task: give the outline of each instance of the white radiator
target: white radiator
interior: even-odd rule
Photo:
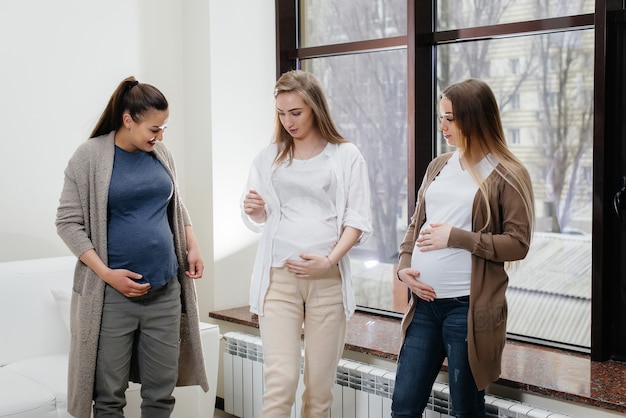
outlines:
[[[334,398],[329,418],[391,418],[391,396],[394,388],[395,372],[382,368],[342,358],[338,365],[336,383],[334,389]],[[226,345],[224,355],[224,411],[237,417],[246,418],[260,418],[263,389],[263,355],[260,337],[240,332],[229,332],[224,335]],[[487,418],[572,418],[571,416],[560,414],[530,405],[489,395],[485,395]],[[449,388],[446,384],[435,382],[430,400],[423,418],[443,418],[452,417],[449,396]],[[300,418],[300,404],[303,387],[302,374],[298,387],[295,404],[292,410],[292,418]]]

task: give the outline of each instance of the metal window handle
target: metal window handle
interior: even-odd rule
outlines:
[[[626,218],[626,175],[622,179],[622,187],[615,195],[613,201],[615,211],[622,224]]]

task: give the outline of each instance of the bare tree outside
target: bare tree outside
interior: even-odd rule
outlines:
[[[346,138],[356,143],[366,159],[370,176],[370,186],[372,193],[371,205],[373,218],[374,232],[372,242],[367,246],[374,252],[373,257],[382,262],[393,263],[397,256],[394,244],[398,242],[398,221],[400,208],[406,201],[406,163],[407,159],[406,144],[407,131],[406,122],[406,95],[400,93],[406,91],[406,71],[393,65],[406,59],[403,51],[389,51],[373,54],[361,54],[357,56],[339,57],[317,60],[312,63],[312,71],[319,73],[318,66],[324,66],[324,73],[334,74],[351,69],[345,77],[329,77],[324,83],[330,93],[331,103],[337,122]]]
[[[546,214],[555,221],[550,223],[550,232],[564,232],[571,226],[572,214],[581,205],[590,207],[590,179],[585,179],[580,172],[581,164],[591,165],[592,134],[593,122],[593,74],[582,70],[592,65],[590,54],[582,48],[584,40],[584,31],[550,34],[537,38],[535,43],[541,65],[539,85],[539,96],[541,104],[541,111],[538,115],[540,126],[537,146],[542,152],[542,165],[546,166],[545,195],[537,197],[545,199]],[[587,232],[591,232],[590,225],[579,225]]]
[[[367,243],[351,251],[353,278],[358,306],[389,311],[403,311],[407,298],[405,289],[398,306],[394,300],[394,267],[397,262],[398,245],[407,224],[407,98],[407,54],[404,48],[302,60],[302,68],[316,74],[325,88],[332,114],[343,136],[358,146],[367,162],[372,195],[371,206],[374,231]],[[313,0],[301,2],[302,46],[339,43],[406,35],[406,0]]]
[[[402,35],[406,34],[406,0],[304,0],[300,2],[303,11],[300,16],[301,28],[301,45],[307,47],[328,44],[334,44]]]
[[[363,256],[385,263],[394,263],[397,257],[398,229],[398,219],[402,217],[402,208],[406,206],[407,127],[406,122],[406,50],[392,50],[309,60],[304,61],[303,67],[317,75],[326,89],[333,115],[343,135],[358,146],[368,164],[372,197],[371,207],[373,216],[374,234],[367,246],[369,253]],[[324,22],[326,30],[313,30],[312,35],[303,37],[303,45],[314,45],[326,40],[334,43],[398,35],[406,32],[406,9],[404,1],[375,1],[367,0],[345,1],[318,0],[307,2],[305,29]]]
[[[482,78],[490,84],[496,94],[506,126],[516,128],[522,132],[521,144],[515,152],[525,159],[535,180],[536,199],[542,212],[537,215],[544,219],[537,225],[542,231],[561,232],[576,230],[587,232],[591,231],[590,194],[590,171],[591,160],[593,101],[593,73],[589,70],[593,64],[593,40],[588,31],[579,30],[530,36],[515,40],[484,40],[440,46],[437,51],[438,84],[440,90],[452,83],[470,77]],[[453,4],[449,0],[441,2],[438,25],[441,29],[480,26],[499,23],[500,19],[525,12],[529,18],[580,13],[589,8],[589,1],[553,1],[535,0],[531,7],[523,7],[511,1],[496,2],[473,0]],[[524,121],[514,114],[528,110],[529,106],[535,108],[535,118],[531,121]],[[505,61],[517,63],[514,69],[501,63]],[[519,107],[520,97],[524,97],[524,110]],[[440,140],[440,151],[448,149]]]

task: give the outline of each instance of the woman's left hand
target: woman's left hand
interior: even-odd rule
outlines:
[[[185,273],[189,278],[196,279],[201,278],[203,274],[204,266],[198,247],[189,248],[187,256],[189,268]]]
[[[417,247],[423,252],[426,251],[448,248],[448,241],[452,227],[448,224],[431,224],[422,230],[416,242]]]
[[[309,254],[300,254],[299,256],[305,261],[287,260],[284,265],[290,273],[292,273],[299,278],[308,278],[318,276],[329,272],[333,266],[328,257],[319,255]]]

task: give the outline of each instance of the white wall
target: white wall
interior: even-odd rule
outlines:
[[[211,52],[211,68],[213,148],[213,215],[215,267],[215,310],[248,304],[248,290],[257,237],[245,228],[240,216],[239,201],[247,179],[249,167],[255,155],[270,142],[274,120],[274,108],[273,90],[276,79],[275,30],[274,0],[224,0],[215,2],[211,0],[211,19],[209,23],[212,29]]]
[[[56,235],[54,227],[55,212],[66,162],[74,148],[86,138],[108,98],[121,79],[131,74],[145,79],[148,75],[140,61],[139,45],[138,2],[119,0],[104,2],[85,2],[78,0],[5,0],[0,3],[0,105],[0,135],[2,163],[0,167],[0,214],[0,261],[15,260],[67,254],[66,249]],[[128,31],[113,31],[119,27],[129,28]]]
[[[67,255],[69,251],[57,236],[54,221],[66,163],[78,145],[87,138],[112,92],[124,77],[132,75],[161,89],[170,102],[171,117],[165,141],[176,157],[180,184],[200,242],[207,269],[204,279],[198,282],[201,314],[206,320],[211,309],[246,305],[252,259],[257,238],[244,228],[239,216],[238,199],[243,188],[251,160],[261,147],[269,142],[273,121],[273,99],[271,94],[275,78],[274,0],[114,0],[86,2],[82,0],[3,0],[0,5],[0,138],[2,162],[0,168],[0,261]]]

